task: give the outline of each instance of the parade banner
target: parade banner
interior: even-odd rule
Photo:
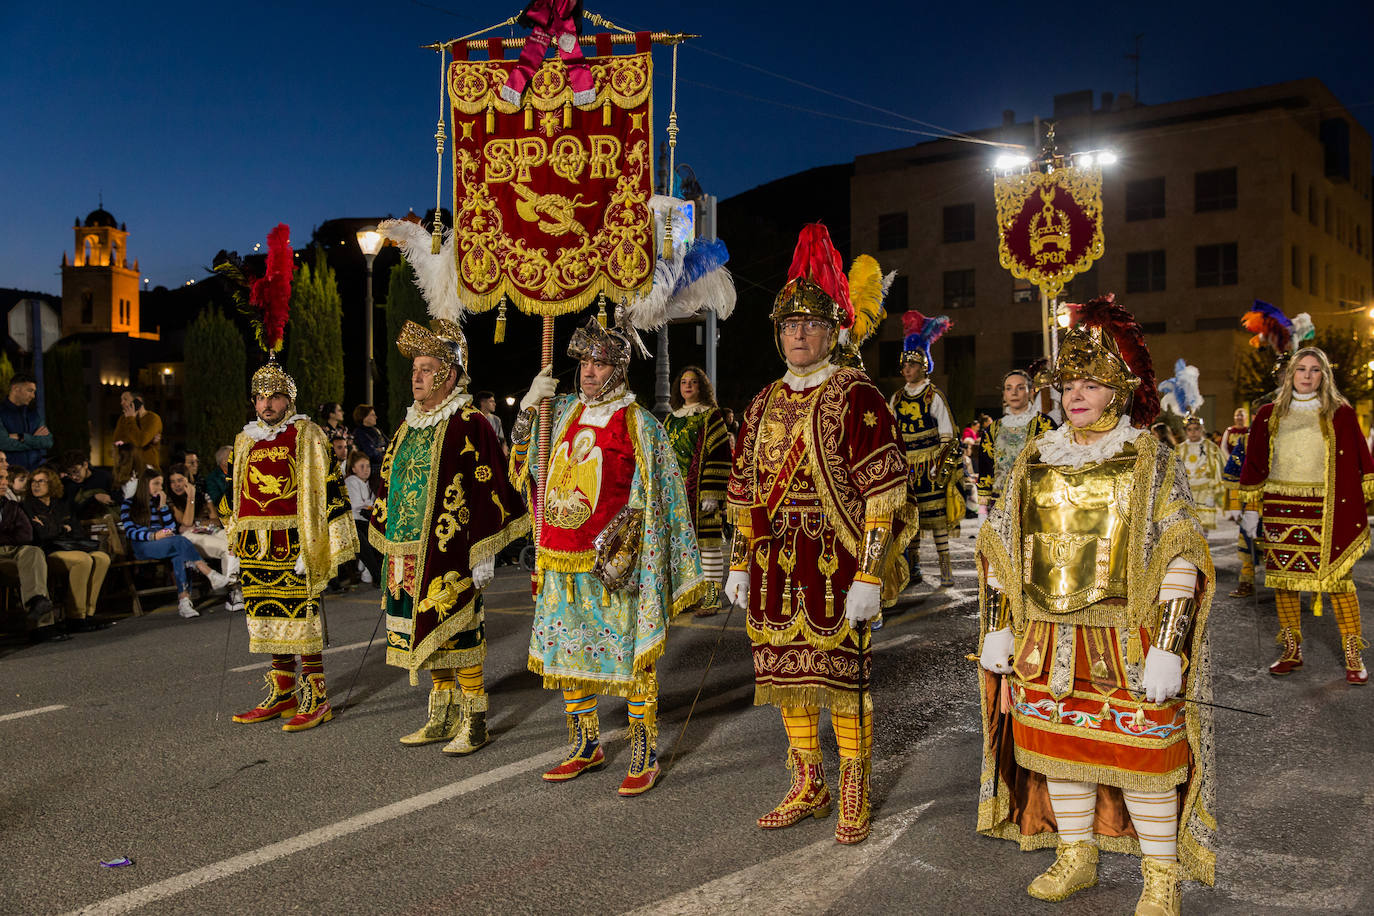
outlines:
[[[995,178],[994,187],[998,221],[1000,264],[1015,276],[1040,287],[1047,297],[1054,298],[1075,275],[1086,271],[1104,252],[1101,195],[1101,170],[1097,167],[1082,168],[1068,167],[1045,173],[1034,171]]]
[[[563,61],[546,60],[532,76],[518,109],[504,101],[499,94],[516,60],[452,61],[447,75],[452,112],[455,240],[454,248],[460,296],[470,309],[484,312],[508,296],[522,312],[553,316],[579,311],[604,292],[612,301],[649,292],[655,263],[649,199],[652,195],[652,57],[647,52],[587,58],[597,95],[593,104],[576,108]]]

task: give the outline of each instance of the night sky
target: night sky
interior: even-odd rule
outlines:
[[[0,111],[2,118],[0,286],[59,293],[61,255],[72,250],[71,221],[97,207],[97,197],[131,231],[130,252],[155,287],[201,278],[212,255],[221,248],[249,251],[277,221],[288,222],[302,245],[313,227],[331,217],[422,213],[434,204],[435,161],[432,136],[438,108],[438,60],[418,45],[464,35],[518,12],[518,6],[463,0],[311,3],[0,3]],[[705,37],[680,51],[678,161],[691,164],[705,189],[723,198],[791,172],[926,140],[916,119],[958,131],[993,126],[1010,107],[1020,120],[1050,115],[1053,95],[1081,89],[1133,91],[1132,37],[1144,32],[1139,90],[1144,103],[1163,102],[1304,77],[1320,77],[1366,127],[1374,132],[1374,68],[1368,65],[1374,8],[1367,0],[1301,5],[1265,3],[1033,4],[756,3],[720,1],[677,4],[598,2],[588,7],[629,28],[699,31]],[[667,120],[669,53],[659,50],[655,126],[661,137]],[[750,68],[744,64],[832,91],[843,100]]]

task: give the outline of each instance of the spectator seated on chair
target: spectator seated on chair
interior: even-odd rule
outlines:
[[[200,616],[191,602],[188,567],[194,568],[207,578],[215,589],[222,589],[233,581],[230,577],[212,569],[201,557],[195,546],[184,537],[176,533],[177,527],[163,488],[163,476],[159,470],[149,467],[142,472],[133,496],[121,506],[121,526],[135,557],[139,559],[166,559],[170,561],[178,592],[178,613],[185,618]]]
[[[30,476],[28,494],[23,502],[23,509],[30,520],[34,543],[45,551],[49,566],[65,571],[69,587],[65,600],[68,628],[78,630],[99,629],[109,625],[92,619],[111,559],[107,553],[94,548],[96,543],[70,514],[67,504],[62,498],[63,488],[58,472],[48,467],[38,467]]]
[[[217,561],[221,572],[235,580],[230,596],[226,599],[226,608],[231,611],[243,608],[242,592],[237,582],[238,560],[230,551],[225,530],[218,527],[217,520],[208,518],[209,506],[188,467],[181,464],[173,464],[167,476],[169,494],[168,499],[179,533],[193,544],[205,559]]]
[[[47,584],[48,566],[46,557],[41,548],[33,545],[32,527],[28,517],[19,504],[10,500],[0,499],[0,572],[9,573],[12,565],[19,583],[20,593],[31,631],[51,627],[56,623],[55,610],[49,598]],[[8,487],[8,468],[0,465],[0,492]]]
[[[100,486],[93,476],[88,457],[85,453],[78,450],[69,450],[63,454],[60,467],[63,496],[72,517],[80,520],[97,517],[112,509],[117,509],[117,503],[107,490]]]
[[[232,488],[232,483],[228,477],[228,466],[233,450],[231,446],[221,446],[215,453],[214,465],[207,474],[205,489],[212,518],[219,524],[218,508],[222,500],[229,495]]]

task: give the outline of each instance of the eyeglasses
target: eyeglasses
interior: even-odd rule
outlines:
[[[829,322],[819,319],[789,319],[781,323],[779,327],[780,333],[787,336],[794,336],[800,331],[809,337],[830,330],[831,326]]]

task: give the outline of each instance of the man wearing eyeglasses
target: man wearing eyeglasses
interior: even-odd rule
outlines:
[[[840,259],[824,227],[814,223],[801,233],[788,282],[776,299],[772,314],[778,350],[788,370],[754,399],[744,416],[727,491],[729,517],[735,528],[726,598],[746,610],[756,681],[755,703],[779,706],[788,738],[791,787],[781,803],[758,819],[761,829],[777,829],[829,815],[832,799],[821,764],[818,732],[821,709],[828,707],[840,754],[840,813],[834,837],[842,844],[861,843],[869,834],[868,782],[871,750],[872,703],[862,686],[869,680],[870,644],[867,624],[905,583],[903,511],[907,498],[907,467],[894,421],[881,394],[861,370],[836,366],[831,360],[840,330],[853,324],[854,313]]]

